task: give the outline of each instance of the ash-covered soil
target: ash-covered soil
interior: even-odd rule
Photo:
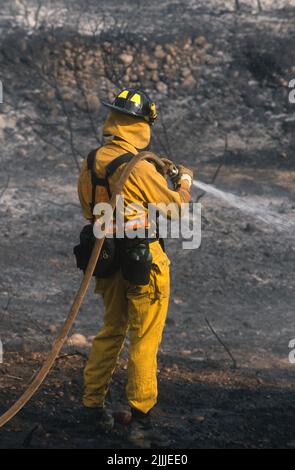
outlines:
[[[21,393],[42,362],[65,318],[82,276],[75,268],[72,252],[83,223],[76,192],[77,172],[76,161],[96,144],[92,123],[99,129],[106,114],[93,97],[104,98],[114,91],[112,80],[98,79],[92,72],[100,62],[100,45],[113,40],[113,49],[107,53],[115,60],[123,53],[136,58],[125,72],[129,80],[144,84],[159,103],[164,128],[159,122],[155,128],[154,149],[194,168],[200,180],[210,182],[221,160],[223,165],[215,183],[217,187],[241,196],[246,201],[267,207],[291,219],[295,212],[294,105],[288,103],[288,81],[295,76],[294,35],[294,3],[262,1],[263,12],[256,11],[257,1],[242,2],[243,8],[236,13],[233,2],[212,2],[150,2],[141,7],[144,13],[135,26],[131,2],[89,2],[89,11],[105,17],[103,42],[89,43],[89,18],[78,21],[80,2],[72,2],[71,14],[58,15],[61,25],[54,20],[61,2],[52,2],[53,10],[43,12],[36,27],[34,16],[27,16],[12,2],[2,2],[0,76],[4,84],[4,104],[0,106],[1,159],[0,164],[0,215],[1,227],[0,254],[0,336],[4,349],[4,361],[0,368],[0,412],[5,411]],[[180,241],[169,241],[167,248],[171,260],[172,286],[171,305],[159,358],[159,405],[155,413],[156,424],[172,439],[171,448],[294,448],[295,392],[295,366],[289,363],[289,343],[295,336],[294,234],[246,215],[206,195],[202,200],[203,208],[202,247],[195,251],[183,251]],[[81,422],[82,372],[92,339],[101,325],[103,311],[101,302],[90,290],[72,332],[83,336],[67,346],[41,390],[20,415],[0,431],[0,447],[68,448],[128,448],[125,426],[118,423],[113,433],[106,437],[97,435]],[[80,46],[82,50],[81,73],[87,73],[86,93],[92,96],[91,120],[74,83],[71,54]],[[111,389],[113,407],[126,407],[124,396],[126,354],[125,350]],[[63,99],[59,99],[28,59],[32,53],[38,64],[45,64],[45,77],[51,74],[51,65],[55,65]],[[132,25],[132,35],[117,36],[110,26],[124,20],[127,32]],[[237,368],[208,326],[207,320],[234,356]],[[67,116],[73,124],[75,153],[67,128]],[[130,59],[120,57],[119,65]],[[145,74],[139,75],[143,63]],[[96,59],[90,62],[95,49]]]

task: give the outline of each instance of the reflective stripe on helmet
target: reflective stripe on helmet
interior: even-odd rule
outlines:
[[[131,101],[136,103],[140,105],[141,103],[141,96],[137,93],[132,96]]]
[[[119,94],[118,98],[122,98],[127,99],[129,91],[127,90],[125,90]]]

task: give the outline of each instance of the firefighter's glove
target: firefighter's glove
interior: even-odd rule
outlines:
[[[192,170],[188,168],[181,165],[177,166],[178,173],[177,175],[173,180],[176,187],[182,187],[188,190],[190,190],[191,186],[192,186],[193,180],[194,175]]]

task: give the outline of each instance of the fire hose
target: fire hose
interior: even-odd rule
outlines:
[[[96,240],[88,266],[79,289],[75,297],[67,317],[64,323],[60,333],[56,340],[43,365],[20,398],[13,404],[11,408],[0,417],[0,429],[20,412],[23,408],[37,392],[48,375],[66,340],[74,322],[76,319],[88,289],[104,242],[104,237]],[[109,214],[109,220],[105,220],[106,227],[111,224],[114,211],[116,206],[117,198],[121,193],[125,184],[134,168],[141,160],[146,159],[153,162],[164,172],[168,165],[160,158],[149,152],[141,152],[135,156],[125,167],[120,178],[114,188],[110,202],[112,209],[112,215]]]

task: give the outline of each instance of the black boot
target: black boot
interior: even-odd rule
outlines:
[[[113,429],[114,425],[114,418],[112,412],[104,406],[100,407],[93,408],[85,407],[84,410],[84,417],[88,425],[94,426],[96,430],[105,433],[109,433]]]
[[[137,447],[144,448],[167,448],[170,444],[170,440],[159,430],[155,426],[149,413],[145,414],[135,409],[132,409],[132,417],[128,439],[130,443]]]

